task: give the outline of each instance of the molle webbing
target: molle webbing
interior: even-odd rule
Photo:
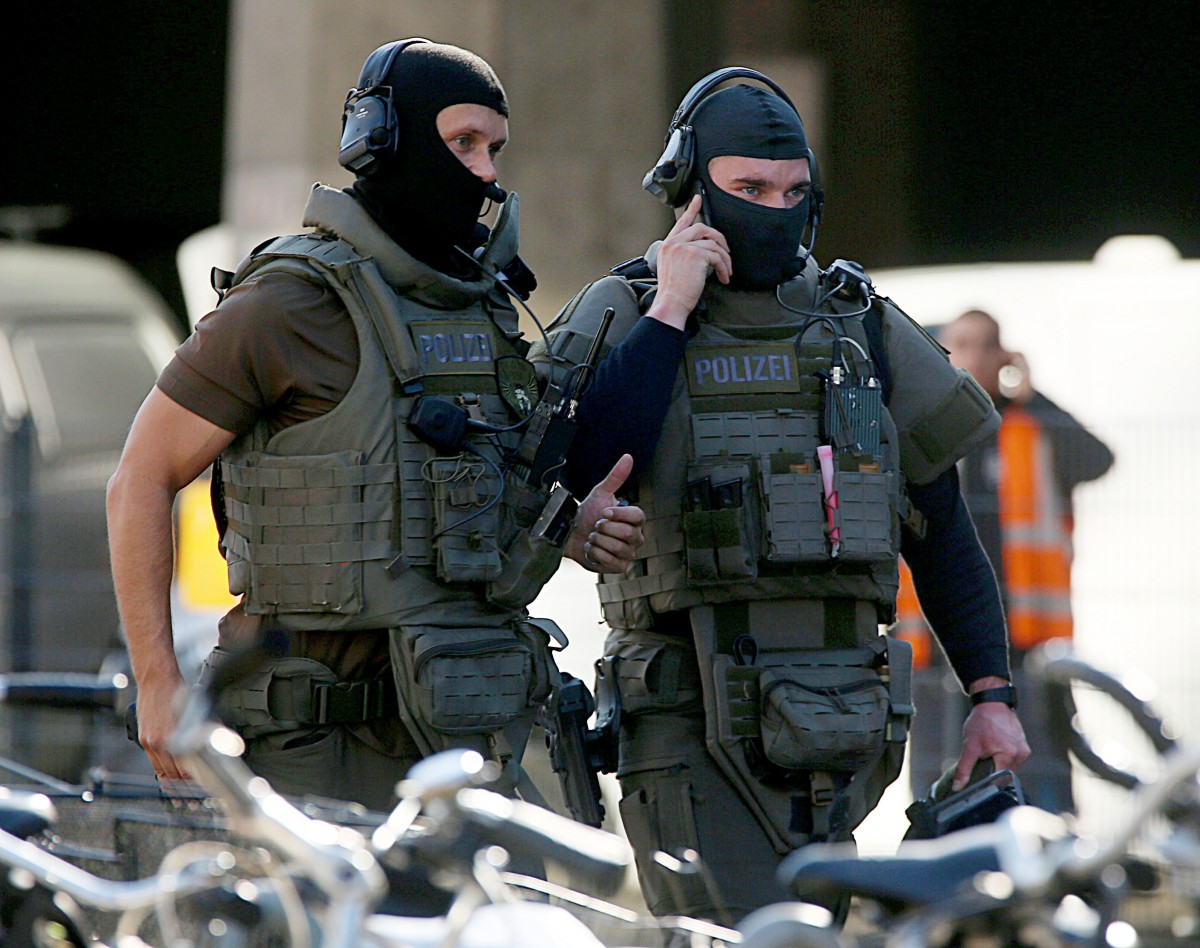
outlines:
[[[740,642],[749,637],[766,649],[779,649],[785,645],[805,649],[854,649],[878,640],[878,627],[873,609],[867,604],[844,598],[830,598],[821,600],[759,602],[741,601],[715,604],[712,608],[716,651],[728,655],[738,655],[741,648]]]
[[[728,328],[701,321],[686,350],[681,372],[687,385],[677,386],[656,455],[639,483],[639,502],[646,512],[645,543],[629,572],[600,584],[599,593],[608,621],[616,627],[645,628],[649,610],[666,612],[739,600],[821,599],[868,602],[883,615],[894,596],[901,491],[894,444],[885,409],[869,430],[875,437],[868,451],[852,440],[835,450],[834,484],[842,503],[834,510],[840,539],[835,558],[829,536],[817,448],[845,432],[822,418],[826,385],[870,387],[858,380],[875,378],[866,333],[859,317],[782,326]],[[830,628],[829,647],[842,642],[835,623]]]
[[[335,591],[348,563],[387,559],[392,555],[391,518],[395,468],[391,465],[362,465],[356,452],[342,452],[320,458],[321,466],[307,466],[311,458],[249,456],[244,464],[225,459],[222,464],[228,528],[224,540],[230,554],[253,565],[255,603],[268,607],[288,604],[310,609],[340,603],[342,596]]]

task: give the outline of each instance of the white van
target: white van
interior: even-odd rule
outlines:
[[[104,494],[135,413],[183,336],[181,325],[164,301],[129,264],[111,255],[91,250],[28,242],[0,241],[0,671],[98,672],[125,660],[108,555]],[[78,712],[24,712],[36,726],[0,726],[0,752],[67,780],[79,779],[82,760],[79,729]],[[196,637],[211,645],[216,622],[195,622],[196,611],[180,610],[180,648]]]

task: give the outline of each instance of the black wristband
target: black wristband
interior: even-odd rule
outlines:
[[[1000,702],[1015,710],[1017,706],[1016,691],[1012,685],[1007,685],[980,690],[970,695],[971,705],[975,706],[987,702]]]

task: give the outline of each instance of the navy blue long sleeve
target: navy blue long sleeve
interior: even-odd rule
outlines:
[[[924,613],[963,685],[990,674],[1009,678],[1005,625],[994,572],[977,538],[974,525],[960,492],[957,469],[953,467],[926,486],[909,485],[909,500],[926,518],[926,534],[921,540],[904,530],[901,552],[912,573],[914,585]]]
[[[688,335],[655,319],[643,317],[598,367],[594,380],[578,407],[579,433],[568,455],[566,474],[567,487],[581,498],[605,477],[622,454],[629,453],[635,458],[631,483],[649,462],[656,450],[678,368],[682,361]]]

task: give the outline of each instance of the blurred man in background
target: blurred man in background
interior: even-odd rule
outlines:
[[[1003,420],[999,431],[959,462],[962,491],[983,546],[994,567],[1007,614],[1014,679],[1022,699],[1022,720],[1033,752],[1019,775],[1032,803],[1059,813],[1073,809],[1070,761],[1046,714],[1046,703],[1033,693],[1022,664],[1029,650],[1053,638],[1072,638],[1071,577],[1073,516],[1072,493],[1076,486],[1105,475],[1114,461],[1111,451],[1077,420],[1033,387],[1026,358],[1003,347],[999,323],[987,312],[971,309],[937,330],[937,339],[949,350],[952,363],[969,371],[995,402]],[[906,572],[899,603],[896,634],[913,642],[917,669],[915,680],[917,709],[910,761],[913,792],[918,799],[927,796],[932,782],[957,754],[955,735],[965,710],[954,689],[942,685],[948,671],[940,651],[933,647]]]

